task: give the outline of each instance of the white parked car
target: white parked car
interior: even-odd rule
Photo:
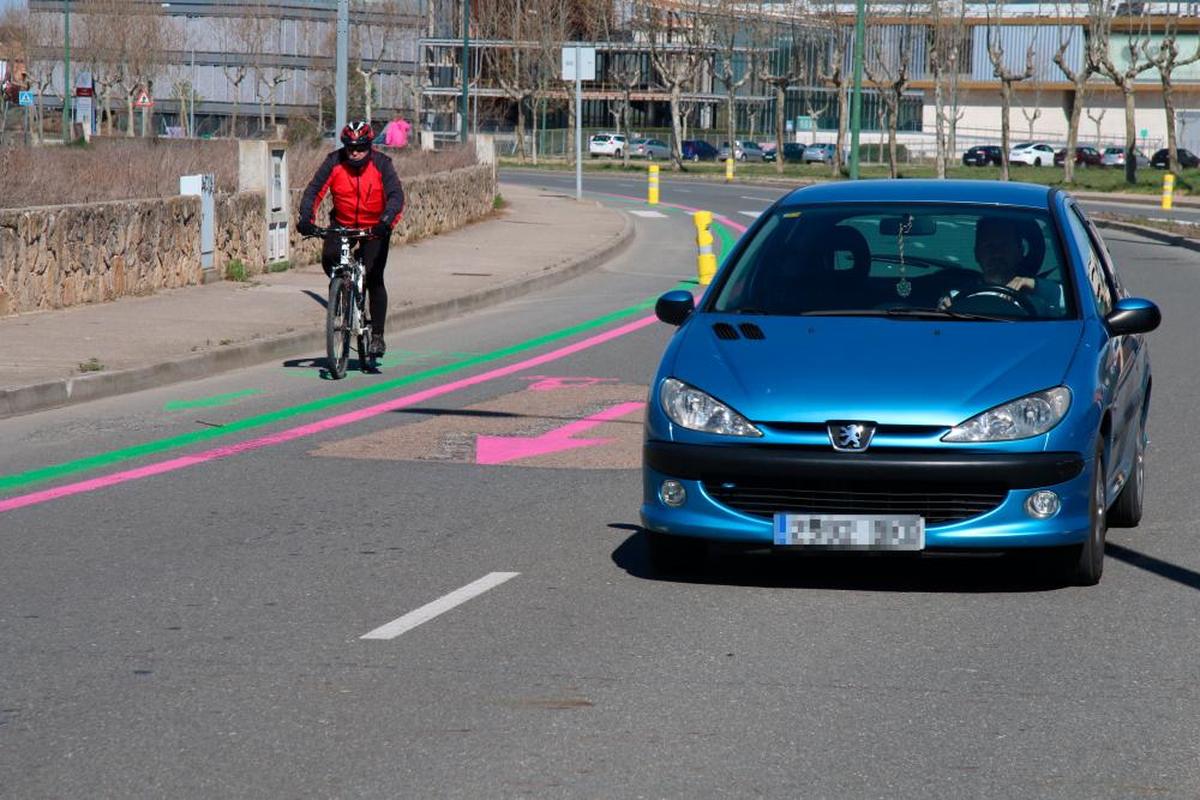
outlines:
[[[592,136],[589,142],[589,153],[591,157],[608,156],[619,158],[623,156],[626,149],[626,138],[622,135],[610,133],[599,133]]]
[[[1026,142],[1018,144],[1011,148],[1008,159],[1010,163],[1037,166],[1053,166],[1055,151],[1051,145],[1041,142]]]

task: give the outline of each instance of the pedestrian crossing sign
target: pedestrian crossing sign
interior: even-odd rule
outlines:
[[[153,101],[144,89],[139,95],[134,105],[141,108],[147,108],[153,106]]]
[[[21,91],[18,95],[19,106],[30,106],[34,105],[34,93],[31,91]]]

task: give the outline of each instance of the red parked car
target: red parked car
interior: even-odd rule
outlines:
[[[1096,148],[1088,146],[1077,146],[1075,149],[1075,166],[1101,166],[1101,154]],[[1063,148],[1056,152],[1054,159],[1054,165],[1059,167],[1063,165],[1067,149]]]

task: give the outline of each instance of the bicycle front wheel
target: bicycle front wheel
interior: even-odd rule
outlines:
[[[327,324],[326,329],[327,351],[327,365],[332,378],[339,379],[345,376],[348,363],[352,329],[353,300],[349,283],[343,276],[336,276],[331,280],[327,308]]]

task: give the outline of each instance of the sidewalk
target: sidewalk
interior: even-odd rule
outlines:
[[[323,348],[327,281],[319,265],[310,265],[240,283],[226,281],[100,304],[0,318],[0,418],[201,377]],[[452,317],[563,281],[607,261],[632,239],[633,227],[627,216],[591,203],[511,183],[499,185],[507,206],[498,216],[440,236],[392,249],[386,274],[390,302],[387,332]]]

